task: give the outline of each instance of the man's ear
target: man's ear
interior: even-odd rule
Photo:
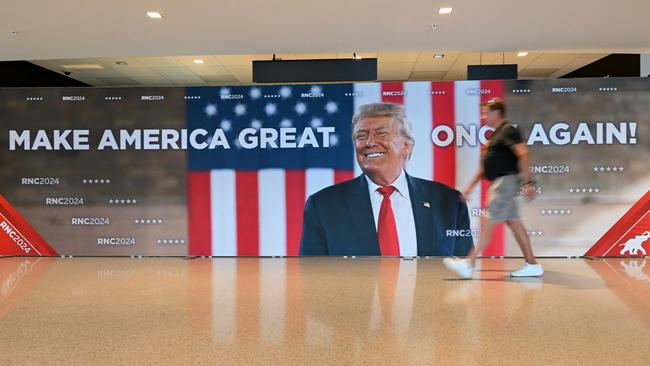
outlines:
[[[413,151],[415,142],[414,141],[406,140],[405,143],[406,147],[407,145],[407,150],[406,159],[409,160]]]

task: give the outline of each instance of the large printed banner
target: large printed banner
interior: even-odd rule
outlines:
[[[487,180],[460,202],[456,190],[462,191],[480,166],[482,152],[493,129],[480,121],[480,103],[499,96],[507,105],[507,119],[519,129],[531,154],[531,169],[539,185],[537,199],[530,203],[519,198],[520,212],[538,256],[645,256],[650,248],[650,82],[647,78],[593,79],[379,83],[168,88],[0,88],[0,255],[49,256],[53,255],[98,256],[144,255],[167,256],[296,256],[301,254],[370,255],[379,254],[367,183],[357,162],[351,127],[352,114],[362,105],[381,102],[403,103],[416,143],[406,167],[409,196],[416,234],[400,245],[403,255],[462,255],[480,233],[480,219],[486,215]],[[517,256],[521,253],[507,227],[499,226],[484,256]],[[305,242],[325,243],[317,251],[305,250]],[[308,197],[334,184],[317,200]]]

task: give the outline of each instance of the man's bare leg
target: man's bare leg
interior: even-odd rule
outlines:
[[[525,227],[520,219],[512,219],[506,221],[506,223],[512,231],[515,238],[524,256],[527,263],[532,264],[536,264],[537,262],[534,256],[529,236]]]
[[[484,218],[481,223],[481,232],[479,237],[479,241],[478,245],[473,247],[468,255],[467,259],[469,260],[472,266],[474,266],[477,257],[487,246],[491,240],[494,227],[496,223],[488,218]]]

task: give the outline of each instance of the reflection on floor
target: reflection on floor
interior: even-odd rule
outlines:
[[[511,280],[506,272],[520,266],[520,260],[483,260],[476,280],[454,280],[443,268],[439,259],[219,259],[23,258],[1,258],[0,263],[0,364],[328,364],[461,364],[465,365],[508,364],[650,364],[650,266],[645,259],[610,259],[606,260],[554,259],[541,260],[547,273],[540,279]]]

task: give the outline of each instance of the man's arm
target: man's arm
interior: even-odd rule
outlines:
[[[483,177],[484,175],[483,167],[479,167],[479,169],[472,179],[470,181],[465,189],[463,190],[462,195],[464,199],[467,199],[474,187]]]
[[[312,197],[309,197],[305,205],[303,217],[303,224],[300,251],[300,255],[328,255],[327,244],[318,213],[315,202]]]
[[[524,143],[519,143],[509,146],[513,152],[518,160],[518,165],[520,173],[524,183],[528,182],[532,180],[532,175],[530,171],[529,153],[527,148]]]
[[[460,232],[469,232],[470,230],[470,222],[468,208],[466,203],[462,201],[459,201],[459,206],[457,210],[458,214],[456,221],[457,225],[456,229],[463,230]],[[461,256],[459,257],[467,256],[473,246],[473,238],[470,232],[471,235],[461,236],[457,237],[454,248],[454,256]]]

